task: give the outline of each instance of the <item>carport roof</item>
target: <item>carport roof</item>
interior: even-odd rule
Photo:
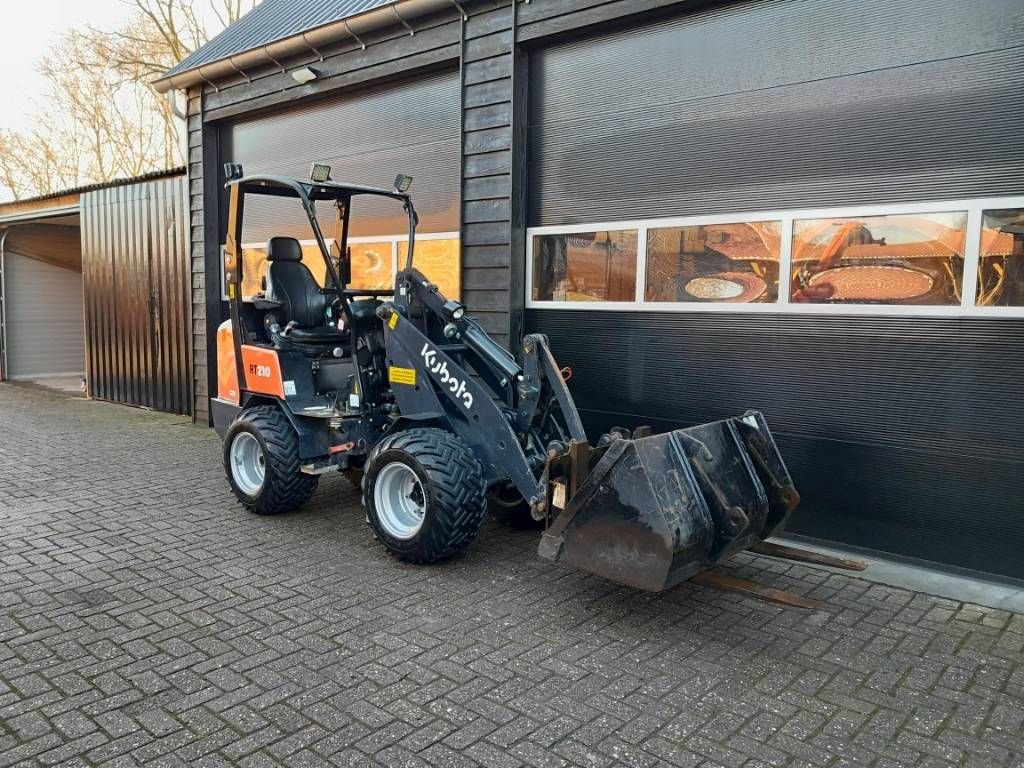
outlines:
[[[10,222],[70,213],[70,208],[77,209],[80,194],[101,189],[123,186],[146,181],[183,174],[186,170],[183,166],[157,171],[144,174],[81,186],[24,199],[0,203],[0,225]]]
[[[293,36],[307,30],[357,15],[396,2],[396,0],[312,0],[308,2],[295,2],[291,0],[264,0],[264,1],[158,79],[162,81],[198,67]]]

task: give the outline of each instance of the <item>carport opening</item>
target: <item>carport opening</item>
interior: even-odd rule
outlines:
[[[13,381],[28,381],[75,393],[84,391],[86,363],[81,236],[79,215],[74,214],[16,224],[0,231],[2,246],[0,253],[0,314],[1,332],[0,379]]]

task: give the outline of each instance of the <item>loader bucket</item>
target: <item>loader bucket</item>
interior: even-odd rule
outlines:
[[[749,412],[743,416],[657,435],[613,441],[542,537],[538,554],[633,587],[656,591],[675,585],[719,561],[762,540],[768,533],[779,529],[799,498],[761,413]]]

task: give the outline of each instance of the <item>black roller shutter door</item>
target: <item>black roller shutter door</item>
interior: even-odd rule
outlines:
[[[222,160],[241,163],[246,174],[269,173],[308,178],[311,162],[318,161],[332,165],[332,179],[390,188],[398,172],[414,176],[413,192],[423,232],[454,232],[459,230],[459,168],[460,104],[457,72],[446,72],[303,104],[227,126],[221,133]],[[361,201],[355,202],[351,236],[401,234],[406,227],[400,206],[389,201]],[[245,240],[261,241],[291,226],[300,239],[309,236],[299,217],[283,217],[281,206],[274,206],[275,213],[262,201],[255,201],[246,213]]]
[[[531,56],[530,157],[530,225],[550,225],[715,213],[1014,195],[1024,193],[1024,37],[1024,5],[1014,0],[869,0],[857,3],[817,0],[725,4],[675,18],[549,46]],[[572,386],[591,429],[648,422],[665,429],[758,408],[767,412],[806,500],[790,528],[796,532],[989,572],[1024,578],[1024,459],[1020,451],[1024,422],[1018,387],[1024,371],[1024,321],[1017,319],[706,313],[577,311],[529,310],[528,327],[549,334],[559,360],[575,369]]]
[[[531,60],[531,225],[742,211],[1020,194],[1024,183],[1024,90],[1019,86],[1024,78],[1024,4],[1016,0],[863,0],[788,0],[739,3],[540,50]]]

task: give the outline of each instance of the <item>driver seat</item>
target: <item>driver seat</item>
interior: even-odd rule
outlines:
[[[324,294],[306,265],[302,263],[302,250],[298,239],[287,237],[271,237],[267,246],[268,270],[266,280],[266,298],[281,303],[285,314],[285,321],[297,324],[288,331],[288,338],[298,342],[313,344],[340,344],[348,340],[348,333],[327,324],[328,297]]]

